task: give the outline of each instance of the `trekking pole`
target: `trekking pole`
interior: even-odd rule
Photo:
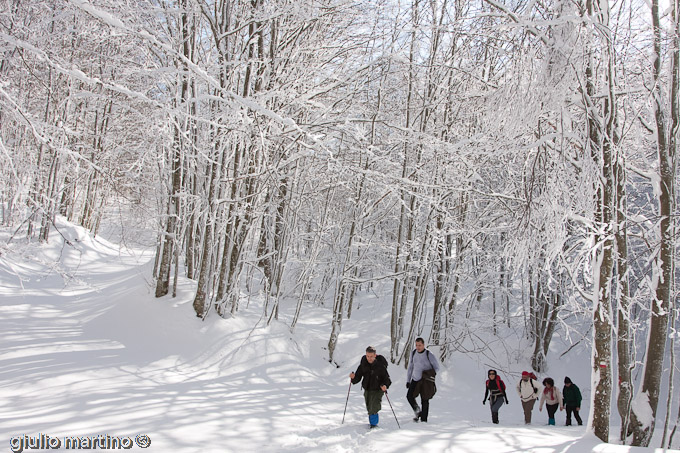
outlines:
[[[344,424],[345,415],[347,406],[350,393],[352,382],[351,384],[351,380],[349,385],[346,402],[345,407],[343,414],[343,418],[341,424]]]
[[[397,418],[396,414],[392,406],[386,391],[385,390],[385,395],[392,411],[396,421],[399,428],[400,430],[400,425]]]

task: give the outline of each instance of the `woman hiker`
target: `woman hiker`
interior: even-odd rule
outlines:
[[[555,425],[555,414],[558,407],[562,410],[564,409],[562,394],[558,388],[554,386],[554,380],[548,377],[543,380],[544,389],[541,396],[539,407],[539,411],[542,411],[543,405],[545,403],[549,418],[548,425]]]
[[[504,402],[508,404],[506,392],[506,387],[504,383],[500,378],[495,370],[488,370],[488,378],[486,381],[486,386],[485,395],[482,403],[485,404],[487,399],[489,400],[492,417],[492,421],[495,425],[499,423],[498,413],[500,408]]]

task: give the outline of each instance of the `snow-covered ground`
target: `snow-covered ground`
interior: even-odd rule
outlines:
[[[0,439],[13,450],[50,451],[32,448],[37,435],[49,436],[65,450],[66,436],[114,436],[138,451],[148,435],[148,451],[163,452],[463,452],[618,452],[656,451],[602,443],[580,426],[565,427],[565,413],[557,413],[558,426],[548,428],[546,414],[535,409],[533,426],[524,426],[520,402],[513,389],[509,392],[510,404],[501,410],[499,427],[490,423],[489,406],[481,406],[486,367],[478,358],[457,354],[438,377],[438,393],[432,401],[429,423],[414,424],[405,397],[405,370],[400,366],[390,365],[393,385],[387,393],[401,428],[397,424],[387,400],[383,400],[380,429],[369,430],[360,385],[351,387],[345,421],[341,424],[349,386],[348,374],[355,369],[367,344],[376,345],[379,353],[389,354],[389,298],[363,296],[351,319],[344,323],[336,356],[339,369],[324,360],[330,325],[329,310],[306,306],[294,334],[288,328],[293,307],[282,306],[280,320],[267,326],[258,297],[244,302],[237,317],[229,320],[210,315],[204,322],[192,316],[192,283],[182,280],[176,298],[155,299],[150,278],[154,251],[124,250],[102,239],[92,239],[84,230],[64,224],[60,230],[72,246],[55,233],[47,245],[13,243],[0,249]],[[580,386],[587,400],[589,393],[589,366],[586,360],[562,360],[551,364],[552,377],[561,385],[565,372]],[[523,367],[520,363],[501,376],[513,388]],[[583,415],[587,419],[588,403],[584,400]],[[612,426],[612,442],[617,437],[617,428]]]

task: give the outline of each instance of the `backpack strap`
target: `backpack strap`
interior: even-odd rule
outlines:
[[[430,353],[429,349],[426,349],[427,358],[429,363],[430,363],[432,369],[434,370],[434,367],[431,361],[430,357]]]
[[[434,367],[430,359],[430,351],[427,349],[425,349],[428,361],[433,369],[434,369]],[[411,361],[413,360],[416,350],[417,349],[413,349],[411,355]]]

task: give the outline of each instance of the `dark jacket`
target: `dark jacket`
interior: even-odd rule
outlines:
[[[563,400],[565,405],[568,406],[580,407],[582,399],[582,395],[581,395],[579,387],[572,382],[570,386],[564,386],[563,391]]]
[[[359,365],[351,382],[355,384],[362,380],[362,387],[366,390],[379,390],[382,385],[388,387],[392,384],[387,370],[388,362],[382,355],[377,355],[375,361],[371,364],[369,364],[365,356],[363,356]]]
[[[508,402],[506,391],[506,387],[504,383],[497,374],[495,380],[486,380],[486,389],[484,398],[484,402],[488,398],[492,403],[498,398],[503,397],[506,403]]]
[[[423,371],[421,380],[416,382],[416,387],[413,393],[414,398],[421,394],[422,400],[429,400],[435,395],[436,391],[435,379],[436,373],[434,369],[432,369]]]

